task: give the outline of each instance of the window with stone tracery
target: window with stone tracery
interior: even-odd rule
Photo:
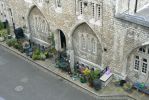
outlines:
[[[81,38],[81,47],[82,49],[86,49],[86,44],[85,37],[82,33]]]
[[[93,38],[91,42],[92,46],[92,52],[95,53],[96,53],[96,42],[94,38]]]
[[[49,32],[48,31],[48,27],[47,23],[44,18],[41,17],[37,15],[33,16],[33,23],[34,31],[36,32],[37,31],[45,33]]]

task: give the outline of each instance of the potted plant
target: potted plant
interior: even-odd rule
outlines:
[[[7,34],[7,30],[6,29],[2,29],[1,31],[0,29],[0,42],[4,41]]]
[[[131,93],[132,91],[132,83],[128,82],[124,84],[123,89],[127,92]]]
[[[39,49],[35,49],[35,51],[33,51],[32,59],[35,60],[40,60],[41,56],[40,55],[40,50]]]
[[[80,82],[82,83],[86,83],[87,81],[86,77],[83,75],[81,75],[80,78]]]
[[[102,84],[100,80],[101,79],[94,79],[93,81],[93,85],[94,89],[98,91],[99,90],[101,89]]]
[[[45,60],[46,58],[45,54],[41,52],[40,54],[40,58],[41,60]]]
[[[94,74],[94,71],[91,71],[88,78],[89,86],[92,87],[93,87]]]

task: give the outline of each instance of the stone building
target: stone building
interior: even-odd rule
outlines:
[[[70,56],[72,65],[75,62],[79,61],[79,62],[92,67],[93,66],[98,67],[102,69],[109,65],[115,75],[123,78],[127,77],[134,81],[148,82],[149,70],[149,23],[147,10],[149,9],[149,4],[148,0],[0,0],[0,10],[1,14],[0,17],[2,21],[6,16],[11,26],[15,25],[15,27],[23,27],[27,37],[42,45],[49,46],[51,42],[47,39],[54,33],[56,48],[57,50],[66,49]]]

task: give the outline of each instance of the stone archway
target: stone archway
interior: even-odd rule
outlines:
[[[29,14],[28,15],[28,22],[29,30],[31,34],[30,35],[30,39],[35,42],[39,44],[47,46],[50,45],[50,40],[49,42],[48,38],[50,34],[49,35],[50,30],[49,32],[49,27],[48,23],[46,19],[40,10],[37,6],[33,6],[30,10]]]
[[[57,28],[55,36],[56,48],[58,51],[62,51],[67,49],[67,42],[65,34],[62,30],[58,29]]]
[[[80,62],[90,66],[96,66],[96,67],[100,65],[101,65],[102,57],[102,49],[101,44],[98,39],[96,35],[93,30],[92,30],[88,24],[84,23],[83,23],[79,25],[75,28],[75,29],[72,34],[72,48],[74,51],[75,62],[79,61]]]
[[[149,83],[149,45],[144,45],[146,46],[141,46],[134,49],[129,55],[127,59],[128,63],[127,61],[127,68],[126,70],[127,76],[131,81],[136,82],[138,81],[141,82]]]

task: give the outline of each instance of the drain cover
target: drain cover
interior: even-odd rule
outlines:
[[[18,92],[19,92],[23,91],[24,87],[22,86],[17,86],[14,90]]]
[[[2,97],[0,97],[0,100],[6,100]]]

